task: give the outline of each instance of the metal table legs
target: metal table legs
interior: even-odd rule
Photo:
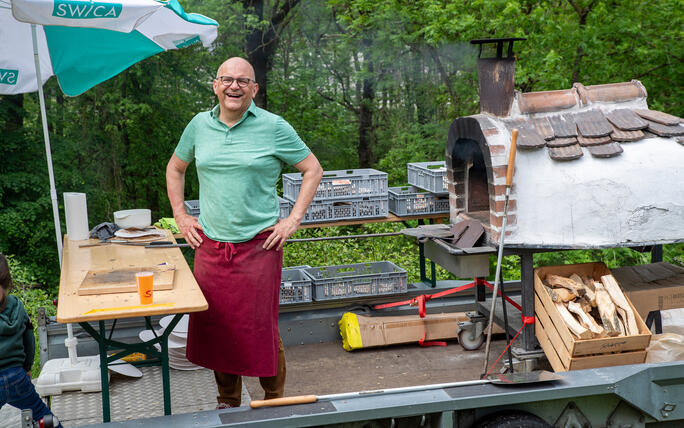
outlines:
[[[80,322],[81,327],[97,341],[99,346],[100,364],[102,388],[102,402],[103,422],[111,422],[108,368],[110,363],[134,352],[140,352],[153,358],[133,363],[135,366],[161,365],[164,400],[164,415],[171,415],[170,379],[169,374],[168,343],[168,337],[180,320],[183,314],[176,314],[170,323],[161,335],[157,335],[152,327],[150,316],[145,316],[146,326],[154,332],[154,338],[146,342],[130,344],[117,341],[111,339],[116,323],[112,325],[109,335],[107,337],[104,321],[98,321],[99,327],[99,332],[92,327],[88,322]],[[157,350],[154,346],[156,344],[160,345],[161,351]],[[109,356],[108,351],[118,351]]]

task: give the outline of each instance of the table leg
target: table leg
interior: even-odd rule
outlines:
[[[99,321],[99,334],[92,336],[98,341],[100,360],[101,384],[101,394],[102,402],[103,422],[105,423],[110,422],[111,418],[110,409],[110,399],[109,388],[108,367],[106,345],[106,334],[104,321]]]
[[[107,338],[105,328],[104,321],[99,321],[99,333],[87,322],[79,322],[79,324],[98,344],[100,361],[101,383],[101,394],[102,404],[103,422],[110,422],[111,418],[110,409],[110,405],[108,369],[107,342]]]
[[[107,337],[105,327],[104,321],[99,321],[99,333],[87,322],[80,322],[79,325],[97,341],[99,347],[102,390],[102,400],[103,422],[111,422],[109,382],[108,373],[108,363],[129,354],[133,352],[142,352],[158,356],[162,370],[162,377],[164,400],[164,415],[171,415],[171,403],[170,382],[168,348],[168,337],[181,319],[184,314],[176,314],[160,337],[156,337],[150,341],[138,344],[128,344],[113,340]],[[120,351],[110,357],[106,354],[108,349],[119,349]],[[158,343],[161,347],[161,352],[157,352],[154,347],[154,343]],[[146,325],[152,326],[150,317],[145,317]]]
[[[160,343],[162,349],[161,354],[162,377],[164,400],[164,415],[171,415],[171,404],[170,381],[169,369],[168,346],[168,338],[171,333],[184,314],[176,314],[163,333]]]

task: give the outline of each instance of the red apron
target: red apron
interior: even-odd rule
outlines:
[[[208,303],[208,311],[190,313],[187,343],[187,358],[193,363],[219,372],[258,377],[275,376],[277,368],[278,338],[278,311],[283,251],[265,250],[261,247],[271,232],[262,232],[246,243],[230,243],[213,241],[201,233],[203,243],[195,250],[194,275]]]

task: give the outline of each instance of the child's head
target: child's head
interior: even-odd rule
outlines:
[[[9,293],[12,286],[12,280],[10,274],[9,266],[6,257],[0,252],[0,311],[4,310],[6,303],[6,297]]]

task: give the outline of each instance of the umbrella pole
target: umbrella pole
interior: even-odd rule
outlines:
[[[54,177],[49,136],[47,121],[46,112],[40,67],[40,63],[38,51],[37,35],[36,24],[31,24],[36,74],[40,105],[41,117],[45,146],[50,185],[50,194],[52,203],[59,262],[61,269],[62,257],[62,246],[60,221]]]

